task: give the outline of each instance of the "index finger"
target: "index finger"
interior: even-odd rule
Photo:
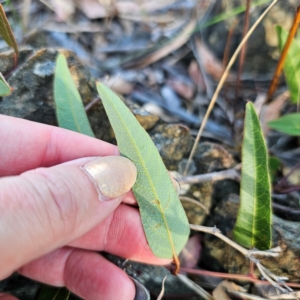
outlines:
[[[71,131],[53,126],[33,122],[26,120],[3,115],[0,115],[0,139],[1,143],[0,152],[0,176],[18,175],[26,171],[40,167],[46,167],[51,166],[79,158],[89,156],[99,156],[118,155],[117,147],[109,143]]]

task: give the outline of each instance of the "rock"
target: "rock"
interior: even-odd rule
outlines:
[[[273,247],[280,246],[282,251],[279,257],[273,258],[259,257],[262,264],[272,272],[279,276],[287,276],[291,282],[300,282],[300,251],[299,222],[293,222],[284,220],[273,215]],[[206,234],[204,238],[203,256],[200,263],[207,268],[214,271],[243,274],[248,274],[249,270],[249,260],[230,246],[212,235]],[[207,222],[205,226],[216,226],[223,234],[232,239],[232,231],[235,223],[239,205],[239,195],[231,194],[220,202]],[[255,267],[254,274],[260,276],[258,271]]]
[[[14,52],[11,50],[4,52],[0,53],[0,71],[4,76],[9,75],[9,73],[13,71],[16,66],[15,65],[15,56]],[[17,62],[19,66],[23,64],[29,57],[35,51],[30,47],[20,48],[19,51],[18,62]]]
[[[132,102],[127,100],[125,102],[128,107],[132,112],[135,116],[141,125],[145,130],[149,130],[153,128],[157,123],[159,121],[159,117],[151,113],[150,113],[138,105]]]
[[[182,197],[184,198],[180,198],[180,200],[187,216],[188,220],[190,224],[198,225],[202,225],[204,220],[207,215],[207,212],[198,204],[196,203],[199,201],[195,200],[188,200],[191,198],[186,198]]]
[[[17,273],[12,274],[10,277],[0,281],[0,292],[4,292],[13,295],[19,299],[25,300],[29,300],[36,299],[36,297],[40,288],[41,284],[28,278],[22,276]]]
[[[55,49],[42,49],[34,52],[25,63],[20,65],[7,79],[8,83],[13,87],[13,93],[9,96],[3,98],[0,104],[0,112],[4,114],[22,118],[42,123],[53,125],[57,125],[54,112],[53,89],[53,77],[55,69],[55,62],[59,51]],[[72,52],[64,50],[59,50],[66,55],[73,78],[78,88],[84,103],[88,103],[96,96],[95,87],[95,83],[91,81],[91,78],[78,59]]]
[[[231,154],[226,151],[221,145],[205,142],[198,145],[193,160],[197,169],[197,174],[204,174],[231,168],[236,164]],[[223,198],[229,190],[234,189],[230,192],[238,191],[239,188],[237,183],[231,180],[223,180],[218,182],[206,182],[192,185],[189,191],[184,195],[197,200],[210,211],[214,204],[219,198]],[[202,210],[199,207],[193,211],[192,204],[188,203],[182,203],[189,217],[189,221],[193,223],[193,224],[202,225],[206,218],[207,214]],[[219,189],[221,185],[223,188]]]
[[[88,104],[98,96],[95,85],[95,81],[74,53],[68,50],[46,49],[34,50],[30,48],[21,49],[18,66],[14,71],[13,52],[6,52],[1,54],[3,59],[0,63],[0,69],[3,73],[12,72],[7,78],[8,83],[13,87],[13,94],[0,100],[0,113],[26,119],[33,121],[57,126],[55,114],[55,105],[53,97],[53,84],[56,58],[59,52],[63,53],[67,59],[71,74],[82,98],[84,105]],[[90,109],[87,114],[93,130],[97,138],[110,142],[114,142],[114,135],[103,107],[102,103],[98,102]],[[146,130],[150,129],[155,125],[159,118],[147,112],[131,102],[127,102],[140,123]]]
[[[184,156],[188,154],[191,148],[192,144],[191,145],[192,140],[190,134],[190,132],[188,128],[180,124],[160,124],[156,126],[150,131],[150,135],[158,150],[168,170],[177,170],[177,164]]]
[[[212,143],[206,142],[202,142],[204,143],[199,144],[197,148],[194,156],[194,160],[196,164],[198,170],[198,174],[202,174],[209,173],[226,169],[234,167],[236,164],[231,154],[220,145]]]

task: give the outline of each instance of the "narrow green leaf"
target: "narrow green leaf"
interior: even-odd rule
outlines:
[[[41,288],[41,289],[37,298],[37,300],[68,300],[70,295],[70,292],[65,288],[61,288],[45,285],[44,284]]]
[[[7,82],[3,76],[1,72],[0,75],[0,97],[2,97],[10,95],[12,91],[12,89]]]
[[[3,6],[0,3],[0,34],[7,44],[14,49],[15,54],[18,55],[18,46],[17,44],[11,28],[6,16]]]
[[[84,134],[90,136],[95,137],[92,130],[83,105],[81,97],[72,78],[71,74],[68,67],[66,59],[63,54],[59,54],[56,63],[55,77],[54,84],[54,96],[56,107],[56,114],[59,126],[64,128]]]
[[[269,249],[272,241],[271,236],[271,191],[268,168],[267,150],[259,121],[253,104],[249,102],[246,106],[246,113],[244,129],[244,135],[242,153],[242,163],[241,186],[240,195],[241,201],[238,215],[233,234],[236,241],[243,246],[250,248],[254,247],[261,250]]]
[[[145,233],[150,247],[156,256],[163,258],[173,258],[175,259],[186,243],[190,232],[187,218],[168,173],[154,144],[149,136],[123,102],[107,87],[103,84],[97,82],[97,89],[116,136],[119,149],[121,154],[134,162],[137,168],[137,180],[133,188],[133,192],[137,200]]]
[[[292,113],[281,117],[279,119],[269,122],[268,121],[268,126],[271,128],[289,135],[296,136],[300,136],[300,114],[298,113]]]
[[[300,79],[300,45],[297,40],[294,39],[292,42],[288,51],[286,59],[284,63],[284,72],[286,80],[287,85],[289,89],[291,96],[291,101],[296,104],[299,99],[300,93],[299,95]],[[277,37],[278,39],[280,51],[282,51],[288,36],[288,32],[281,27],[280,26],[276,26]]]

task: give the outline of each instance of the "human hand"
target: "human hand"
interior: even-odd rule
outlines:
[[[55,286],[66,286],[69,290],[86,299],[115,299],[132,300],[135,296],[135,287],[133,281],[121,270],[94,251],[104,251],[130,259],[155,264],[166,264],[170,260],[160,259],[154,256],[147,243],[141,223],[139,213],[135,207],[126,205],[136,203],[133,194],[129,191],[134,183],[135,167],[130,161],[119,157],[94,159],[118,154],[117,148],[105,142],[63,129],[0,115],[0,138],[1,142],[0,153],[0,232],[0,280],[5,278],[15,271],[33,279]],[[91,179],[91,162],[93,166],[107,166],[104,172],[99,175],[100,190],[96,188],[95,183]],[[6,295],[0,295],[1,300],[16,299]]]

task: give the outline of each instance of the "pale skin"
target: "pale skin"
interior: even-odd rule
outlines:
[[[35,280],[55,286],[65,286],[80,297],[91,300],[104,299],[114,299],[133,300],[135,295],[135,286],[125,272],[108,261],[97,252],[104,251],[129,259],[154,264],[168,264],[169,260],[157,258],[151,251],[147,243],[142,226],[138,209],[133,206],[137,203],[131,191],[115,199],[107,201],[99,201],[99,195],[92,182],[80,167],[93,157],[119,155],[116,146],[71,131],[6,116],[0,115],[0,269],[0,281],[16,271]],[[0,300],[9,300],[17,298],[6,294],[0,294]]]

